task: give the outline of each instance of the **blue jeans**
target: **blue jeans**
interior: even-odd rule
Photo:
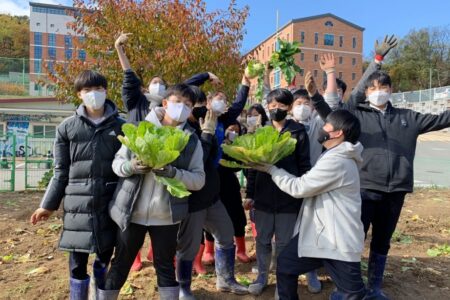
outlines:
[[[343,299],[356,300],[362,299],[365,295],[365,288],[361,274],[360,262],[348,262],[322,258],[298,257],[298,234],[289,243],[279,255],[277,261],[277,284],[279,300],[297,300],[298,276],[317,269],[323,266],[331,277]]]

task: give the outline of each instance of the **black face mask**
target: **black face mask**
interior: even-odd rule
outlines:
[[[273,109],[269,110],[270,118],[275,121],[277,122],[281,121],[285,119],[287,115],[287,110],[285,110],[277,108],[278,109]]]
[[[319,144],[323,144],[326,141],[331,139],[329,132],[326,131],[322,128],[320,128],[318,134],[317,142],[318,140]]]
[[[204,119],[206,115],[207,111],[207,107],[205,106],[201,106],[203,107],[194,107],[192,110],[192,115],[196,118],[194,119],[199,120],[200,118]]]

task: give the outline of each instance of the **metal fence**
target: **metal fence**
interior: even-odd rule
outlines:
[[[16,160],[16,153],[15,149],[16,145],[16,139],[15,135],[2,135],[0,138],[0,147],[1,151],[0,162],[0,192],[9,191],[15,191]]]
[[[408,92],[396,93],[392,94],[392,100],[394,104],[401,103],[422,102],[440,100],[445,100],[450,99],[450,86],[441,87],[423,90],[413,91]]]
[[[47,173],[52,170],[53,166],[53,150],[54,138],[48,138],[40,136],[36,136],[28,135],[25,140],[25,158],[24,167],[25,185],[25,189],[35,189],[39,188],[42,180]]]

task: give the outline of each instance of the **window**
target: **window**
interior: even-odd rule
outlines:
[[[65,43],[65,47],[67,47],[71,48],[73,46],[72,41],[72,37],[69,35],[65,35],[64,39]]]
[[[287,41],[289,41],[289,37],[290,37],[288,32],[287,36],[286,40],[287,38]]]
[[[72,57],[72,49],[65,49],[65,58],[66,60],[70,60]]]
[[[56,59],[56,48],[54,47],[48,47],[48,55],[49,59]]]
[[[343,64],[343,58],[341,55],[339,58],[339,64]]]
[[[41,60],[34,60],[34,73],[39,73],[37,74],[41,73]]]
[[[344,39],[343,35],[342,37],[341,35],[339,38],[339,47],[343,47]]]
[[[84,43],[85,39],[85,37],[84,36],[80,36],[79,38],[78,36],[78,40],[80,43]]]
[[[38,32],[34,32],[34,44],[37,45],[42,45],[42,33]]]
[[[41,59],[42,57],[42,47],[40,46],[34,46],[34,59]]]
[[[326,23],[325,21],[325,26],[328,27],[333,27],[334,25],[332,21],[327,21]]]
[[[315,54],[314,57],[314,61],[317,62],[318,60],[318,54]]]
[[[54,66],[52,61],[48,61],[47,64],[47,71],[50,73],[54,73]]]
[[[352,46],[355,50],[356,46],[356,37],[353,37],[352,42]]]
[[[275,47],[276,51],[279,51],[280,47],[280,44],[278,38],[275,43]]]
[[[352,80],[355,80],[356,78],[356,74],[354,73],[352,73]]]
[[[48,12],[49,14],[62,15],[66,15],[65,11],[64,9],[50,8],[49,7]]]
[[[37,22],[36,25],[38,27],[41,25],[40,22]]]
[[[57,46],[56,45],[56,34],[52,33],[49,33],[48,36],[48,46],[53,47]]]
[[[34,12],[41,13],[47,13],[47,9],[42,7],[32,7],[32,11]]]
[[[334,35],[330,34],[325,34],[324,37],[324,45],[327,46],[333,46],[334,44]]]
[[[300,34],[300,42],[303,44],[305,40],[305,32],[302,31]]]
[[[352,65],[355,66],[356,64],[356,58],[352,58]]]
[[[79,50],[78,55],[78,57],[81,61],[85,61],[86,57],[86,53],[85,50]]]
[[[314,70],[313,75],[314,73],[314,77],[317,77],[318,75],[318,70]]]
[[[342,80],[343,77],[343,73],[341,72],[339,72],[338,78]]]
[[[304,61],[304,54],[302,51],[300,54],[300,60],[303,61]]]
[[[37,136],[41,136],[45,137],[54,138],[56,135],[56,126],[52,125],[33,125],[33,135]]]
[[[319,34],[317,33],[315,33],[315,45],[318,45]]]
[[[274,88],[278,88],[281,84],[281,73],[279,69],[277,69],[274,73]]]
[[[323,82],[326,82],[327,80],[327,73],[325,72],[323,72]]]
[[[299,76],[304,76],[304,69],[301,69],[299,73],[301,75]]]
[[[54,24],[50,24],[50,28],[54,28]]]

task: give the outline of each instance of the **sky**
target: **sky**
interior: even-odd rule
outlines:
[[[371,54],[375,40],[382,38],[386,34],[394,34],[403,38],[410,30],[428,27],[450,26],[450,0],[379,0],[375,1],[361,0],[264,0],[237,0],[237,7],[250,6],[250,15],[247,20],[246,31],[241,51],[244,53],[250,50],[267,37],[276,31],[276,11],[279,10],[279,22],[280,28],[292,19],[328,13],[332,13],[340,17],[365,28],[363,53],[366,58]],[[29,15],[28,0],[0,0],[0,12],[16,15]],[[208,10],[227,7],[229,0],[206,0]],[[37,2],[68,5],[72,5],[72,0],[33,0]]]

